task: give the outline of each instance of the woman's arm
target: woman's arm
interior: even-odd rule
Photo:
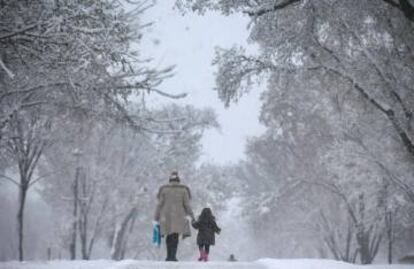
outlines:
[[[197,221],[192,221],[191,223],[193,228],[198,229],[199,229],[199,222]]]
[[[190,203],[191,198],[190,193],[188,189],[187,188],[184,194],[183,204],[184,208],[184,209],[187,215],[191,217],[192,220],[195,220],[194,216]]]
[[[154,216],[154,220],[158,221],[160,220],[160,216],[162,208],[164,204],[164,196],[162,191],[160,190],[158,194],[157,195],[158,200],[155,213]]]

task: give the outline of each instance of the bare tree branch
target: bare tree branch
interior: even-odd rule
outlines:
[[[333,68],[329,67],[323,66],[324,69],[333,73],[349,81],[360,94],[387,117],[398,134],[402,141],[404,146],[414,159],[414,143],[411,139],[409,134],[407,132],[401,125],[396,116],[394,110],[389,107],[387,107],[380,103],[374,98],[369,95],[367,90],[366,90],[358,83],[351,77]]]
[[[11,182],[17,186],[20,187],[20,182],[19,184],[16,180],[5,175],[0,175],[0,177],[5,179]]]

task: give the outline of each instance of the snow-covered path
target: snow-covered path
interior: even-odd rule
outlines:
[[[30,262],[20,263],[16,262],[0,263],[0,269],[74,269],[213,269],[217,268],[224,269],[266,269],[267,267],[259,263],[239,262],[229,263],[231,262],[210,262],[206,263],[192,262],[181,262],[175,263],[143,261],[127,260],[117,262],[105,260],[97,260],[95,261],[62,261],[40,262]]]
[[[310,259],[286,260],[263,259],[253,262],[210,262],[206,263],[192,262],[183,262],[173,263],[148,261],[126,260],[118,262],[106,260],[80,261],[68,261],[32,262],[10,262],[0,263],[0,269],[408,269],[412,269],[414,265],[371,265],[365,266],[348,264],[341,262],[326,260],[308,260]]]

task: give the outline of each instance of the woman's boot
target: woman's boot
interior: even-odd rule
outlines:
[[[179,239],[179,235],[178,233],[174,233],[172,234],[171,235],[171,261],[175,261],[177,262],[178,260],[176,256],[178,248]]]
[[[167,235],[166,239],[167,255],[166,261],[178,261],[176,257],[178,246],[178,234],[176,233],[171,234]]]

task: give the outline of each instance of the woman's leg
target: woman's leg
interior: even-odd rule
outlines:
[[[166,241],[167,254],[166,261],[171,261],[171,235],[167,235],[166,238],[165,243]]]
[[[179,234],[177,233],[173,233],[172,236],[172,244],[171,255],[172,261],[178,261],[176,257],[177,252],[178,248],[179,238]]]
[[[179,234],[177,233],[173,233],[168,235],[167,235],[166,239],[167,255],[166,261],[177,261],[176,255],[178,247],[179,238]]]

